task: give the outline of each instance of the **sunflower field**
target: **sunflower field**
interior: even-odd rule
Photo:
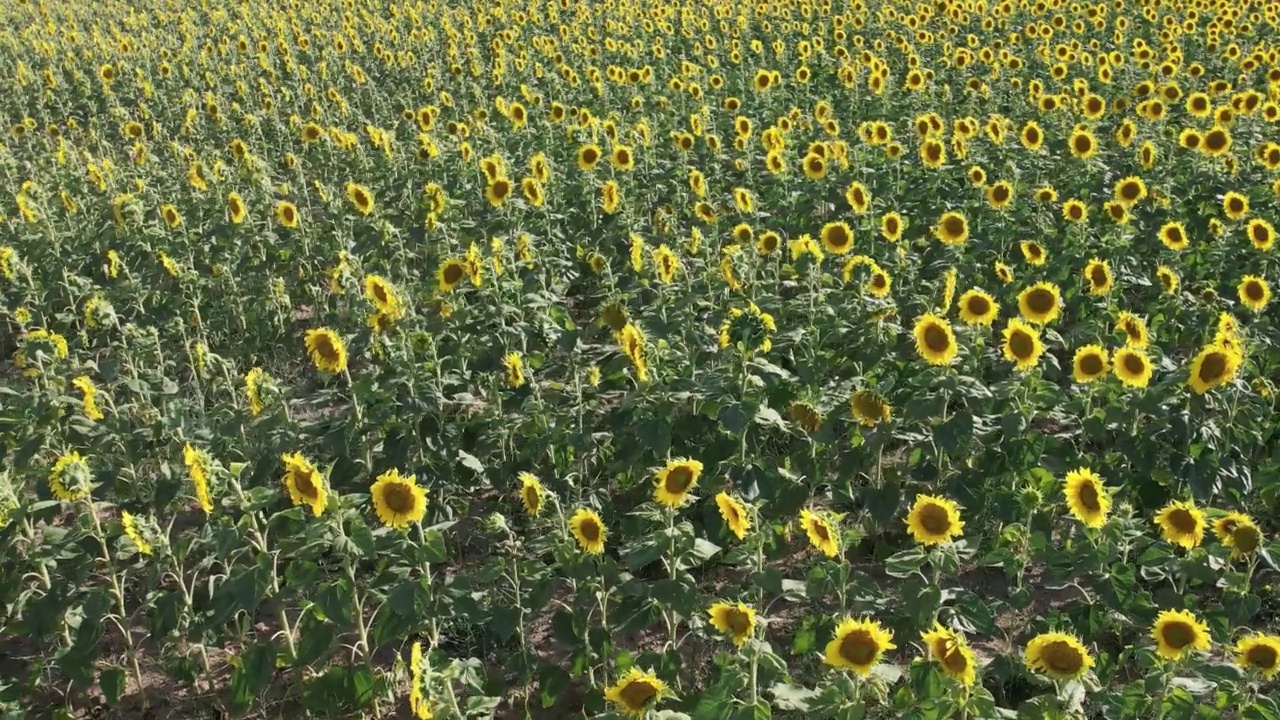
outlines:
[[[427,0],[97,0],[2,0],[0,39],[0,661],[0,718],[594,718],[666,720],[1037,718],[1280,720],[1280,308],[1271,286],[1280,280],[1280,4],[1263,0],[501,0],[456,4]]]

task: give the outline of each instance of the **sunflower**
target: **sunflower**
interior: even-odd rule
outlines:
[[[1139,349],[1131,347],[1124,347],[1114,353],[1112,360],[1114,373],[1126,386],[1136,388],[1143,388],[1147,387],[1153,372],[1152,362],[1145,352]]]
[[[733,603],[717,602],[710,607],[708,611],[710,623],[718,631],[728,636],[735,645],[741,648],[752,635],[757,624],[755,609],[742,603]]]
[[[1019,294],[1018,299],[1019,311],[1023,318],[1029,322],[1040,325],[1046,325],[1056,319],[1060,313],[1060,291],[1056,284],[1049,282],[1040,282],[1023,289]]]
[[[1249,238],[1254,247],[1260,251],[1269,251],[1275,242],[1276,232],[1272,224],[1265,220],[1260,218],[1254,218],[1249,220],[1246,230]]]
[[[823,227],[820,233],[821,240],[826,250],[834,255],[843,255],[848,253],[852,248],[854,240],[853,233],[850,227],[842,222],[830,222]]]
[[[1004,284],[1009,284],[1015,279],[1011,268],[1002,262],[996,261],[993,267],[994,273],[998,281]]]
[[[183,460],[193,485],[197,501],[206,514],[212,513],[214,507],[209,486],[210,476],[210,460],[204,451],[196,449],[190,443],[186,443],[183,450]]]
[[[854,181],[846,190],[845,197],[851,208],[855,214],[861,215],[866,213],[870,207],[871,199],[870,193],[862,183]]]
[[[981,289],[974,288],[967,291],[960,296],[958,304],[958,311],[961,321],[972,326],[990,326],[999,313],[999,306],[992,296]]]
[[[305,335],[304,343],[311,359],[319,370],[335,374],[344,372],[347,367],[347,352],[345,344],[341,337],[331,329],[322,327],[308,330]]]
[[[1095,156],[1098,151],[1098,146],[1096,138],[1087,128],[1077,127],[1071,134],[1068,140],[1068,144],[1071,154],[1076,158],[1086,160]]]
[[[664,467],[655,474],[655,501],[670,508],[678,508],[686,502],[692,489],[696,486],[704,467],[700,461],[683,458],[668,461]]]
[[[827,518],[808,509],[802,509],[800,515],[800,525],[805,531],[812,547],[818,550],[828,557],[834,557],[840,552],[838,532]]]
[[[807,177],[814,180],[822,179],[826,173],[826,161],[824,157],[815,153],[809,153],[803,159],[801,163],[802,170]]]
[[[1180,132],[1178,140],[1181,147],[1185,149],[1194,150],[1199,150],[1203,142],[1203,135],[1197,130],[1193,128],[1185,128]]]
[[[1093,295],[1100,295],[1105,294],[1113,288],[1113,278],[1108,261],[1102,260],[1095,257],[1089,260],[1083,273],[1086,280],[1089,284],[1089,292]]]
[[[1005,358],[1015,364],[1015,369],[1022,371],[1027,371],[1035,366],[1044,350],[1039,333],[1034,327],[1016,318],[1011,318],[1002,333],[1003,339],[1003,354]]]
[[[1041,266],[1045,264],[1047,257],[1047,252],[1040,243],[1032,241],[1022,241],[1018,244],[1025,261],[1030,265],[1035,266]]]
[[[1063,217],[1071,222],[1082,222],[1087,219],[1088,212],[1088,208],[1083,202],[1077,199],[1069,199],[1063,203],[1062,210]]]
[[[892,411],[891,407],[885,398],[875,392],[864,390],[857,390],[851,396],[850,401],[851,411],[854,418],[859,424],[865,427],[873,427],[882,422],[889,422],[892,416]]]
[[[1162,657],[1176,661],[1194,650],[1206,651],[1210,648],[1211,640],[1208,627],[1189,611],[1181,610],[1163,610],[1152,627],[1151,633],[1157,644],[1157,653]]]
[[[540,513],[543,501],[544,490],[542,485],[536,476],[528,472],[520,472],[517,477],[520,482],[520,495],[521,501],[526,511],[530,516],[535,517]]]
[[[1127,176],[1116,183],[1113,192],[1114,200],[1127,208],[1132,207],[1147,196],[1147,187],[1141,178],[1134,176]]]
[[[545,203],[545,195],[543,187],[539,180],[533,177],[526,177],[521,180],[520,186],[522,194],[531,207],[542,207]]]
[[[420,523],[425,515],[427,500],[427,489],[417,485],[414,475],[402,476],[398,469],[394,468],[379,475],[369,490],[377,516],[385,527],[403,529],[411,523]]]
[[[925,167],[932,169],[937,169],[947,162],[947,157],[945,145],[940,141],[931,138],[922,143],[920,147],[920,158]]]
[[[1155,514],[1154,522],[1160,527],[1164,540],[1180,546],[1190,551],[1202,542],[1206,526],[1205,513],[1196,507],[1193,502],[1181,501],[1172,501]]]
[[[944,318],[932,313],[926,313],[917,320],[913,330],[917,353],[931,365],[947,365],[957,356],[958,348],[950,323]]]
[[[1157,277],[1166,294],[1172,294],[1176,292],[1179,285],[1180,279],[1176,271],[1164,265],[1158,265],[1156,272]]]
[[[881,626],[877,621],[846,618],[837,626],[834,638],[827,644],[824,654],[824,662],[829,665],[850,670],[859,675],[864,677],[869,675],[885,652],[897,648],[892,642],[893,636],[891,631]]]
[[[617,212],[620,207],[622,201],[620,188],[616,181],[612,180],[607,180],[601,187],[601,208],[605,214],[613,214]]]
[[[1242,359],[1239,353],[1216,342],[1204,347],[1192,361],[1189,373],[1188,383],[1197,394],[1202,394],[1215,387],[1231,382],[1235,377]]]
[[[963,245],[969,236],[968,222],[964,215],[958,212],[948,210],[939,219],[933,230],[935,237],[945,244],[953,246]]]
[[[1253,312],[1261,312],[1269,302],[1271,295],[1269,285],[1263,278],[1252,275],[1246,275],[1237,286],[1237,294],[1240,302]]]
[[[611,155],[611,161],[614,167],[622,171],[629,171],[633,169],[635,164],[634,155],[630,147],[623,145],[618,145],[613,148]]]
[[[151,555],[153,552],[153,546],[143,535],[139,527],[138,519],[127,511],[122,511],[121,518],[122,529],[128,538],[142,555]]]
[[[387,280],[381,276],[374,274],[369,274],[364,277],[364,293],[367,300],[374,305],[377,311],[391,321],[400,320],[406,312],[404,302],[396,288]]]
[[[166,225],[170,228],[176,228],[182,225],[183,219],[177,208],[171,204],[165,204],[161,210],[161,216]]]
[[[1112,503],[1110,494],[1103,484],[1101,477],[1088,468],[1080,468],[1068,472],[1064,480],[1064,491],[1069,511],[1077,519],[1088,528],[1100,528],[1105,522],[1110,511]]]
[[[309,505],[314,517],[319,517],[326,507],[328,495],[324,479],[314,465],[299,453],[287,453],[282,456],[285,470],[282,480],[294,506]]]
[[[605,525],[597,513],[587,508],[579,508],[569,520],[570,529],[582,550],[590,554],[598,555],[603,553],[607,532]]]
[[[507,386],[511,388],[518,388],[523,386],[526,381],[524,370],[524,363],[521,353],[513,351],[505,354],[501,360],[501,364],[505,373],[505,378]]]
[[[511,180],[505,177],[498,177],[487,184],[485,192],[485,196],[489,203],[494,207],[500,207],[512,193],[514,189],[514,185]]]
[[[1081,678],[1094,664],[1094,659],[1076,636],[1058,632],[1049,632],[1038,635],[1029,642],[1025,650],[1024,661],[1029,668],[1055,680],[1072,680]]]
[[[888,242],[896,242],[901,238],[903,229],[903,220],[901,215],[894,211],[883,214],[880,223],[880,233]]]
[[[976,680],[976,658],[962,636],[944,627],[935,621],[933,629],[921,634],[921,639],[934,661],[938,663],[945,674],[966,686],[972,686]]]
[[[589,143],[580,147],[577,152],[577,164],[580,169],[584,171],[592,171],[602,157],[602,152],[599,146],[594,144]]]
[[[1231,149],[1232,143],[1232,139],[1228,130],[1220,125],[1216,125],[1211,129],[1203,134],[1200,145],[1201,151],[1212,157],[1219,157],[1226,154]]]
[[[940,497],[922,494],[917,495],[913,505],[905,519],[909,532],[918,543],[928,546],[950,541],[954,537],[961,536],[964,523],[960,518],[959,508],[953,501]]]
[[[1262,537],[1261,532],[1250,515],[1237,512],[1230,512],[1215,520],[1213,524],[1213,530],[1223,545],[1232,550],[1232,559],[1239,559],[1250,555],[1255,552],[1261,543]]]
[[[729,530],[740,540],[744,539],[751,526],[750,517],[745,506],[739,500],[725,492],[719,492],[715,499],[719,512]]]
[[[1229,219],[1236,220],[1244,219],[1248,215],[1250,208],[1248,198],[1238,192],[1230,191],[1224,194],[1222,201],[1223,212]]]
[[[443,293],[451,290],[468,275],[467,264],[463,261],[454,258],[450,258],[440,265],[437,271],[437,283],[439,291]]]
[[[1178,251],[1184,251],[1189,245],[1189,240],[1186,233],[1185,227],[1179,222],[1172,221],[1165,224],[1160,228],[1159,233],[1162,244],[1171,250]]]
[[[228,219],[234,224],[242,224],[245,220],[247,216],[247,210],[243,199],[237,192],[230,192],[227,197],[226,203],[228,215]]]
[[[288,228],[294,228],[298,226],[299,222],[299,216],[297,207],[289,201],[282,200],[277,202],[274,208],[274,217],[281,226]]]
[[[636,718],[646,718],[652,710],[668,692],[667,685],[651,672],[643,671],[636,667],[632,668],[605,692],[605,699],[619,707],[623,715]]]
[[[1258,671],[1265,678],[1271,678],[1280,672],[1280,636],[1255,634],[1241,639],[1237,643],[1235,649],[1237,665],[1242,668],[1252,668]]]
[[[60,456],[55,462],[49,476],[49,483],[51,491],[56,499],[66,502],[73,502],[79,499],[89,496],[91,488],[92,472],[88,463],[88,459],[75,451],[71,451]]]
[[[348,199],[354,208],[363,215],[367,215],[371,214],[375,206],[373,195],[367,187],[356,183],[348,182],[346,186],[346,194]]]
[[[762,256],[768,256],[773,254],[778,249],[781,244],[781,238],[777,232],[769,230],[760,234],[756,239],[755,245],[758,254]]]
[[[1053,187],[1045,186],[1036,190],[1034,196],[1037,201],[1043,203],[1052,203],[1057,201],[1058,197],[1057,191]]]
[[[1014,195],[1013,187],[1009,182],[1001,180],[991,185],[986,188],[985,194],[988,205],[994,209],[1000,210],[1006,208],[1012,203]]]
[[[1019,137],[1020,142],[1026,150],[1033,152],[1037,151],[1042,147],[1044,139],[1044,134],[1042,128],[1033,120],[1027,122],[1021,130]]]

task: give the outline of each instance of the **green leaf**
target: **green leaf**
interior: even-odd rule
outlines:
[[[126,687],[127,674],[124,668],[112,665],[101,672],[98,682],[106,703],[110,707],[115,707],[122,696]]]
[[[805,712],[809,710],[809,703],[818,696],[819,692],[805,688],[783,683],[779,683],[771,687],[770,691],[779,710],[789,712]]]
[[[243,712],[251,706],[256,698],[269,684],[275,672],[277,651],[275,645],[269,642],[252,644],[238,659],[231,680],[232,708],[238,712]]]
[[[458,450],[458,461],[464,466],[480,476],[485,475],[485,468],[478,458],[471,454],[462,450]]]

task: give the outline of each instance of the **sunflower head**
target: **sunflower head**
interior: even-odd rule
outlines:
[[[1209,649],[1211,642],[1208,627],[1189,611],[1183,610],[1164,610],[1159,615],[1150,632],[1157,643],[1157,653],[1162,657],[1173,660],[1177,660],[1194,651],[1204,651]]]
[[[932,313],[926,313],[917,320],[913,330],[913,334],[918,354],[930,364],[939,366],[950,364],[958,353],[958,347],[949,322],[945,318]]]
[[[999,313],[999,305],[991,295],[980,289],[974,288],[967,291],[960,296],[958,303],[958,311],[960,319],[965,323],[972,326],[990,326]]]
[[[615,705],[626,716],[636,718],[646,717],[649,713],[668,693],[667,685],[652,673],[633,667],[605,692],[605,699]]]
[[[969,229],[968,222],[963,214],[953,211],[947,211],[941,216],[934,228],[934,235],[945,244],[955,246],[963,245],[969,236]]]
[[[1039,325],[1045,325],[1056,319],[1059,315],[1060,291],[1056,284],[1049,282],[1040,282],[1023,289],[1018,296],[1019,312],[1026,321]]]
[[[1035,366],[1044,350],[1039,333],[1034,327],[1016,318],[1012,318],[1008,322],[1003,332],[1003,353],[1006,359],[1015,364],[1015,368],[1020,371],[1027,371]]]
[[[922,633],[921,638],[931,657],[940,667],[945,674],[966,686],[973,685],[976,680],[976,659],[962,636],[936,622],[932,630]]]
[[[1244,668],[1251,669],[1261,674],[1265,678],[1273,678],[1280,670],[1280,636],[1259,634],[1239,639],[1235,648],[1237,666]]]
[[[580,548],[589,554],[598,555],[603,553],[607,533],[605,525],[599,515],[593,510],[586,508],[579,508],[569,520],[570,529]]]
[[[1075,636],[1057,632],[1039,634],[1029,642],[1025,651],[1024,660],[1029,668],[1056,680],[1068,680],[1081,678],[1094,664],[1094,660],[1088,651]]]
[[[380,474],[370,489],[376,513],[385,527],[402,529],[413,523],[419,523],[424,518],[427,501],[427,489],[418,485],[413,475],[402,475],[397,468]]]
[[[878,663],[885,652],[896,648],[892,641],[893,634],[874,620],[846,618],[837,627],[834,638],[826,646],[824,654],[824,662],[835,667],[849,670],[861,676],[868,676]]]
[[[736,646],[741,647],[752,635],[757,624],[755,609],[742,603],[732,603],[718,602],[709,607],[708,614],[711,625],[717,630],[728,637]]]
[[[698,482],[703,469],[702,463],[696,460],[682,458],[668,461],[666,465],[655,474],[655,501],[670,508],[678,508],[687,501],[691,492]]]

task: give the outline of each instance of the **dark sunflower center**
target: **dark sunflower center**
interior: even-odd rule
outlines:
[[[872,276],[871,281],[872,287],[878,290],[885,288],[888,282],[886,276],[880,273],[877,273]]]
[[[998,202],[1005,202],[1009,197],[1009,192],[1008,188],[1002,185],[997,185],[993,191],[993,198]]]
[[[918,516],[921,526],[932,535],[941,535],[947,533],[951,528],[951,520],[947,510],[939,505],[930,503],[923,506],[920,510]]]
[[[1262,244],[1266,243],[1270,238],[1269,233],[1265,227],[1261,225],[1255,225],[1252,229],[1252,234],[1255,242]]]
[[[316,338],[315,347],[317,354],[327,361],[336,362],[338,358],[338,354],[337,349],[330,338],[325,335],[321,335]]]
[[[601,530],[599,523],[593,518],[587,518],[582,520],[579,526],[579,531],[583,538],[588,542],[595,542],[599,539]]]
[[[967,302],[967,309],[970,314],[981,317],[986,315],[989,311],[991,306],[989,301],[985,297],[979,296],[972,296]]]
[[[385,487],[383,491],[383,498],[386,505],[392,512],[398,515],[408,514],[414,509],[416,502],[411,488],[405,483],[394,483]]]
[[[1235,527],[1231,532],[1232,543],[1236,549],[1243,553],[1252,553],[1257,549],[1261,541],[1261,534],[1255,526],[1245,524]]]
[[[891,219],[886,220],[884,227],[886,233],[892,235],[898,233],[898,223],[896,219],[889,218]]]
[[[1092,284],[1096,287],[1102,287],[1107,285],[1109,278],[1108,278],[1106,269],[1101,265],[1094,265],[1090,271],[1090,279]]]
[[[1199,379],[1207,383],[1216,381],[1222,378],[1226,372],[1227,364],[1227,359],[1224,353],[1218,352],[1212,352],[1205,357],[1199,369],[1198,375]]]
[[[1146,364],[1144,360],[1135,354],[1126,354],[1123,360],[1123,364],[1126,371],[1134,375],[1140,375],[1146,371]]]
[[[842,228],[837,226],[829,230],[827,237],[828,244],[834,247],[842,248],[848,245],[851,240],[850,235]]]
[[[449,284],[453,284],[461,280],[464,273],[464,269],[459,263],[451,263],[445,267],[443,274],[445,282]]]
[[[594,164],[598,159],[598,153],[593,149],[588,149],[583,152],[582,157],[585,163],[590,164]]]
[[[664,487],[667,492],[674,494],[682,494],[687,491],[694,479],[694,475],[691,469],[683,465],[678,465],[669,471],[665,479]]]
[[[1092,141],[1086,136],[1078,136],[1074,141],[1074,146],[1078,153],[1087,153],[1092,147]]]
[[[1139,186],[1134,182],[1122,184],[1120,194],[1122,198],[1131,201],[1136,200],[1139,195]]]
[[[859,189],[854,191],[853,196],[853,201],[856,206],[861,206],[865,204],[865,196],[862,191]]]
[[[531,485],[522,488],[524,503],[530,508],[535,510],[540,506],[541,500],[540,496],[536,487]]]
[[[621,698],[627,707],[635,709],[643,709],[657,694],[657,688],[646,680],[635,680],[627,683],[620,691]]]
[[[318,488],[311,471],[307,470],[296,470],[292,472],[294,484],[298,492],[303,496],[310,499],[316,497],[318,493]]]
[[[1169,228],[1166,232],[1166,236],[1170,244],[1178,245],[1182,243],[1183,237],[1181,230],[1175,227],[1173,228]]]
[[[1175,620],[1164,625],[1161,630],[1161,635],[1166,644],[1176,650],[1180,650],[1190,645],[1195,640],[1196,634],[1195,629],[1185,621]]]
[[[1091,481],[1087,481],[1080,486],[1077,492],[1077,498],[1080,504],[1087,510],[1091,512],[1096,512],[1101,510],[1100,498],[1097,486]]]
[[[1124,329],[1129,338],[1133,340],[1140,340],[1142,335],[1140,326],[1132,320],[1125,320]]]
[[[1182,508],[1177,508],[1170,513],[1168,517],[1170,523],[1177,532],[1184,534],[1190,534],[1195,532],[1197,525],[1195,517],[1189,510]]]
[[[1041,315],[1049,313],[1055,307],[1055,299],[1053,295],[1050,291],[1042,289],[1036,289],[1027,295],[1027,306],[1034,314]]]
[[[1084,213],[1084,209],[1082,205],[1072,204],[1069,208],[1069,214],[1072,219],[1080,219]]]
[[[930,324],[925,328],[923,333],[924,343],[927,348],[934,352],[943,352],[950,348],[950,339],[944,329],[940,326],[936,324]]]
[[[1270,670],[1275,667],[1280,660],[1280,655],[1275,648],[1269,645],[1258,644],[1249,649],[1245,656],[1247,663],[1252,666],[1266,670]]]
[[[945,645],[944,651],[938,655],[943,666],[949,671],[954,674],[958,674],[962,673],[968,669],[968,659],[961,650],[959,644],[952,640],[948,640]]]
[[[864,666],[870,664],[875,657],[879,649],[878,644],[868,631],[859,629],[848,634],[842,639],[839,648],[839,653],[846,661],[858,666]]]
[[[939,162],[942,150],[942,146],[935,144],[931,144],[926,147],[926,155],[929,161],[934,162]]]
[[[1265,295],[1261,284],[1255,281],[1251,281],[1245,285],[1245,294],[1250,300],[1257,301],[1261,301]]]
[[[819,540],[824,543],[830,540],[830,534],[826,525],[820,518],[815,518],[812,522],[812,529],[815,535],[818,536]]]
[[[965,223],[963,219],[955,216],[950,216],[943,220],[942,227],[945,235],[953,238],[958,237],[965,232]]]
[[[1220,150],[1226,146],[1226,135],[1223,133],[1215,131],[1208,134],[1204,140],[1206,146],[1213,150]]]
[[[1234,198],[1228,202],[1228,208],[1231,212],[1236,213],[1240,213],[1244,211],[1243,204],[1240,200]]]
[[[1009,345],[1012,352],[1017,359],[1024,360],[1030,358],[1034,352],[1035,346],[1033,338],[1025,332],[1021,331],[1016,331],[1010,335],[1009,341]]]
[[[1043,650],[1041,656],[1044,665],[1053,672],[1065,675],[1075,674],[1081,669],[1084,659],[1079,650],[1065,642],[1057,641],[1047,645]]]
[[[731,609],[726,614],[726,622],[733,634],[738,635],[743,635],[750,631],[751,627],[751,621],[749,616],[745,613],[737,609]]]
[[[1079,366],[1082,374],[1089,376],[1097,375],[1101,373],[1104,367],[1102,359],[1098,354],[1090,354],[1082,357]]]

